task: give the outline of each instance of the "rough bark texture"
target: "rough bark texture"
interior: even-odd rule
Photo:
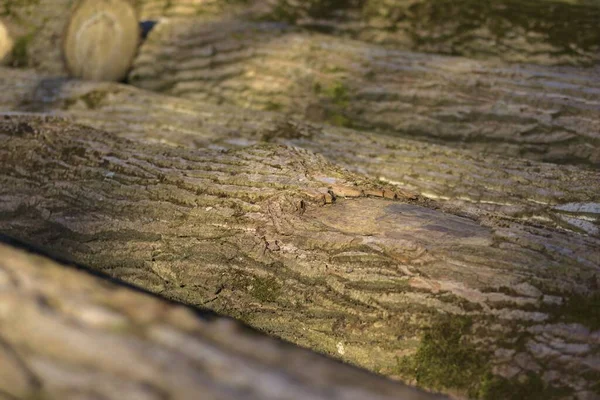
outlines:
[[[516,1],[459,2],[460,16],[449,1],[187,1],[139,0],[140,16],[160,18],[137,57],[129,82],[161,93],[113,83],[85,83],[65,79],[59,45],[71,2],[67,0],[3,1],[0,13],[14,43],[10,64],[37,67],[37,72],[0,69],[0,234],[16,237],[169,299],[232,316],[268,334],[386,375],[461,398],[506,399],[600,399],[600,200],[599,143],[600,69],[573,67],[598,61],[598,31],[591,27],[599,6],[591,2],[520,2],[529,22],[515,16]],[[297,398],[376,398],[359,390],[399,397],[408,389],[258,336],[230,322],[197,320],[186,311],[156,300],[67,271],[2,245],[0,255],[0,307],[0,396],[11,400],[45,397],[119,398],[121,391],[142,398],[196,397],[200,390],[216,398],[278,398],[284,389]],[[399,51],[399,47],[440,52],[502,58],[572,66],[532,66]],[[123,373],[109,349],[131,361],[131,373]],[[572,17],[560,24],[556,15]],[[357,383],[344,392],[348,379]],[[319,366],[314,377],[307,366]]]
[[[417,199],[410,201],[394,188],[346,171],[307,151],[267,143],[228,151],[163,146],[131,141],[54,118],[5,116],[1,126],[1,231],[55,250],[82,263],[170,298],[234,316],[265,332],[367,368],[456,394],[493,398],[493,393],[525,393],[532,390],[590,399],[598,390],[598,350],[597,289],[600,258],[598,239],[549,230],[543,227],[482,215],[476,221],[436,210],[433,203]]]
[[[600,194],[598,190],[600,176],[599,172],[570,166],[535,162],[424,143],[399,137],[393,137],[310,123],[277,113],[252,111],[148,93],[129,86],[106,83],[86,83],[40,76],[32,72],[5,69],[0,76],[0,108],[13,111],[46,112],[68,116],[82,123],[113,132],[130,139],[197,148],[207,147],[234,148],[265,142],[297,146],[322,154],[329,160],[350,170],[393,183],[396,187],[438,200],[446,207],[467,215],[491,214],[522,221],[531,221],[551,227],[600,236]]]
[[[597,27],[600,16],[600,5],[594,0],[392,0],[308,0],[131,0],[137,7],[141,20],[184,17],[198,17],[205,20],[225,19],[241,15],[248,19],[288,22],[310,30],[315,30],[409,50],[460,55],[478,58],[496,58],[506,61],[545,64],[592,65],[600,60],[600,31]],[[10,63],[16,66],[28,66],[54,73],[65,73],[61,53],[62,36],[73,0],[4,0],[0,5],[0,19],[7,23],[10,32],[16,43]]]
[[[67,24],[72,0],[3,0],[0,4],[0,18],[5,24],[13,42],[12,54],[3,61],[14,67],[31,67],[46,71],[50,73],[66,75],[62,54],[62,36]]]
[[[233,21],[205,24],[193,19],[172,19],[157,25],[141,49],[129,78],[130,83],[143,88],[189,98],[283,112],[305,118],[363,130],[378,131],[476,150],[483,154],[494,153],[552,162],[600,166],[600,70],[596,68],[585,70],[563,67],[510,66],[461,58],[419,54],[387,49],[346,39],[299,32],[280,24],[258,24]]]
[[[182,17],[216,15],[220,16],[237,7],[238,13],[243,13],[246,18],[283,21],[308,29],[416,51],[501,59],[505,61],[550,64],[589,65],[600,61],[600,31],[597,24],[600,19],[600,6],[596,0],[565,1],[561,0],[373,0],[258,0],[251,1],[195,0],[180,1],[158,0],[138,0],[141,18]]]
[[[197,311],[165,301],[125,286],[55,262],[47,258],[0,243],[0,399],[137,399],[141,400],[180,399],[387,399],[432,400],[439,397],[415,390],[263,336],[229,319],[204,316]]]
[[[551,64],[592,65],[600,60],[600,31],[596,25],[600,17],[600,6],[596,0],[573,1],[551,0],[348,0],[344,1],[328,0],[269,0],[274,7],[266,13],[266,17],[286,20],[307,28],[416,51],[461,55],[476,58],[495,58],[512,62],[529,62],[541,64]]]

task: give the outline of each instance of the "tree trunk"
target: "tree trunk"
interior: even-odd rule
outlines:
[[[303,33],[279,24],[256,24],[239,21],[204,24],[194,19],[171,19],[157,25],[141,49],[129,78],[133,85],[181,97],[286,113],[312,120],[363,130],[376,131],[474,150],[486,154],[492,153],[524,157],[535,160],[600,166],[600,70],[559,67],[514,66],[461,58],[410,53],[324,35]]]
[[[19,399],[167,399],[387,399],[432,400],[439,397],[415,390],[263,336],[229,319],[201,314],[196,310],[162,300],[132,288],[74,269],[31,252],[32,248],[18,249],[6,244],[15,242],[0,235],[0,398],[12,400]]]
[[[391,186],[342,169],[305,150],[266,143],[234,150],[194,149],[136,142],[54,117],[5,116],[1,124],[0,232],[33,242],[99,270],[167,297],[236,317],[269,334],[367,368],[449,393],[491,398],[496,393],[526,393],[531,390],[591,399],[598,390],[597,293],[600,258],[598,239],[482,214],[474,220],[438,210],[433,202],[407,195]]]

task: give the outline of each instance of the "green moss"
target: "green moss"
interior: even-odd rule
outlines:
[[[281,111],[282,107],[283,108],[281,104],[276,102],[268,101],[265,106],[265,110],[270,111]]]
[[[518,378],[507,379],[502,377],[494,376],[490,374],[486,374],[481,384],[477,398],[485,400],[519,400],[523,399],[534,400],[541,400],[562,398],[571,394],[573,389],[563,387],[556,387],[551,385],[547,385],[538,374],[529,371],[527,374]]]
[[[261,302],[274,302],[279,298],[281,291],[281,285],[277,282],[276,278],[271,276],[263,277],[250,275],[240,271],[234,271],[230,280],[234,286],[234,290],[240,290],[246,292]]]
[[[338,113],[335,113],[329,116],[328,115],[327,121],[333,125],[343,127],[348,127],[346,128],[352,127],[352,121],[348,118],[343,115]]]
[[[430,328],[425,331],[415,354],[398,360],[397,373],[416,380],[419,386],[435,390],[453,390],[466,393],[470,398],[486,400],[540,400],[564,398],[572,393],[572,389],[565,387],[557,387],[546,383],[538,374],[531,372],[509,379],[494,375],[490,371],[490,353],[477,347],[467,339],[472,329],[472,321],[469,317],[444,315],[436,319]]]
[[[91,92],[84,94],[86,95],[81,96],[81,98],[85,103],[89,109],[94,109],[98,108],[98,107],[107,95],[107,93],[103,91],[93,91]]]
[[[322,94],[332,100],[335,105],[342,106],[347,106],[349,102],[349,90],[342,82],[337,82],[323,89]]]
[[[568,298],[564,305],[555,310],[556,315],[562,320],[566,322],[570,322],[579,323],[587,327],[592,330],[600,329],[600,293],[595,293],[589,296],[579,295],[574,295]]]
[[[276,301],[280,294],[280,290],[281,288],[277,281],[274,277],[269,277],[265,278],[259,277],[255,277],[251,283],[249,294],[262,302],[272,302]]]
[[[33,32],[26,35],[20,37],[16,40],[12,52],[11,57],[12,67],[24,67],[28,65],[29,57],[28,52],[28,48],[30,43],[34,36]]]
[[[15,13],[15,9],[17,10],[20,8],[35,6],[39,4],[39,0],[3,0],[0,6],[0,17],[10,17],[20,21],[19,16]]]
[[[323,87],[322,83],[316,82],[313,85],[313,92],[318,95],[326,97],[329,100],[334,104],[340,106],[347,106],[349,102],[350,97],[349,90],[344,83],[340,82],[334,82],[333,84]]]
[[[344,83],[340,82],[335,82],[332,84],[324,87],[323,85],[316,81],[313,86],[313,92],[323,100],[323,107],[326,111],[326,115],[325,120],[331,124],[336,126],[347,127],[353,127],[354,125],[352,120],[345,115],[344,110],[349,105],[350,95],[350,91]]]
[[[404,358],[398,361],[399,373],[414,378],[419,386],[435,390],[448,389],[456,389],[467,392],[471,395],[477,393],[481,382],[488,368],[488,361],[489,355],[475,347],[467,338],[471,330],[472,322],[470,318],[461,316],[451,316],[445,315],[438,318],[430,328],[426,330],[415,355]]]
[[[472,32],[487,30],[493,39],[499,43],[513,40],[516,31],[524,37],[538,37],[546,43],[554,46],[551,55],[568,54],[576,57],[584,53],[592,54],[597,51],[600,41],[600,31],[597,27],[600,16],[600,8],[597,3],[578,4],[566,1],[512,0],[426,0],[413,3],[408,7],[380,0],[368,0],[361,10],[366,19],[375,18],[384,22],[384,29],[391,31],[398,29],[408,29],[414,33],[414,49],[425,48],[457,55],[472,55],[472,46],[467,45],[473,36]],[[485,52],[479,50],[478,56],[487,56]],[[498,45],[498,50],[505,47]]]

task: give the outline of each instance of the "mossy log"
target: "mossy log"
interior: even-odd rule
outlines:
[[[562,229],[600,236],[600,194],[598,190],[600,172],[574,166],[549,164],[419,142],[411,139],[381,135],[314,123],[275,112],[262,112],[155,94],[122,84],[83,82],[45,76],[25,70],[0,69],[0,109],[21,112],[48,112],[69,117],[80,123],[112,132],[129,139],[192,148],[215,147],[224,149],[241,147],[266,142],[302,147],[321,154],[334,163],[356,172],[393,184],[396,188],[436,200],[446,208],[457,210],[466,215],[497,216],[523,222],[532,221],[554,229]]]
[[[78,125],[58,117],[7,115],[0,122],[0,232],[48,248],[71,259],[169,298],[238,318],[264,332],[378,372],[461,397],[495,398],[497,392],[516,399],[532,390],[553,397],[590,398],[598,394],[598,343],[597,292],[600,264],[599,239],[494,214],[456,216],[468,207],[449,212],[438,204],[363,175],[345,170],[306,150],[264,142],[236,149],[206,148],[150,143],[146,138],[159,138],[166,126],[145,127],[136,140]],[[115,99],[114,118],[136,130],[135,100],[120,106]],[[195,127],[201,111],[188,112],[177,99],[166,98],[163,106],[189,115]],[[196,133],[179,128],[168,133],[174,143],[189,142]],[[281,127],[274,126],[271,134],[285,134]],[[120,93],[106,95],[107,106]],[[160,96],[146,97],[146,104],[155,103]],[[124,97],[136,97],[121,87]]]
[[[5,57],[4,62],[15,67],[31,67],[54,74],[67,75],[63,55],[63,34],[69,21],[72,0],[3,0],[0,4],[0,23],[4,24],[13,43],[11,53]]]
[[[592,65],[600,61],[600,31],[597,24],[600,19],[600,4],[594,0],[258,0],[242,1],[220,0],[137,0],[142,18],[217,16],[234,11],[251,19],[288,22],[303,28],[409,50],[467,56],[475,58],[494,58],[506,61],[546,64]]]
[[[234,21],[204,24],[192,19],[171,19],[156,25],[141,49],[129,78],[131,85],[190,99],[232,104],[250,108],[277,111],[315,121],[321,121],[362,130],[375,131],[476,150],[483,154],[496,153],[544,161],[600,166],[600,70],[562,67],[546,67],[502,64],[455,57],[427,55],[388,49],[342,38],[301,32],[281,24],[259,24]]]
[[[557,65],[593,65],[600,61],[600,31],[597,26],[600,15],[600,4],[593,0],[322,0],[128,0],[136,6],[140,20],[186,17],[201,18],[205,21],[240,16],[247,20],[282,21],[307,29],[384,45],[398,49],[466,56],[476,58],[495,58],[505,61]],[[14,65],[35,67],[50,73],[66,73],[61,54],[62,35],[67,25],[73,0],[5,0],[0,5],[0,19],[6,23],[16,44],[11,62]]]
[[[0,398],[9,400],[32,399],[101,399],[112,400],[135,399],[153,400],[274,399],[382,399],[432,400],[440,397],[418,391],[262,335],[227,318],[220,318],[169,302],[135,289],[42,256],[37,250],[0,235]]]
[[[151,3],[138,3],[138,9],[145,15],[187,15],[184,19],[165,18],[156,26],[136,59],[129,81],[135,85],[180,96],[290,113],[313,120],[361,129],[414,137],[422,140],[475,149],[483,153],[498,153],[551,162],[582,164],[598,167],[600,163],[600,122],[597,111],[600,106],[599,68],[543,67],[528,65],[507,65],[495,62],[411,53],[328,35],[304,33],[293,27],[280,24],[252,23],[230,16],[237,13],[250,20],[265,10],[263,2],[245,4],[215,1],[205,4],[206,15],[189,17],[198,13],[189,11],[167,12],[199,7],[199,2],[170,2],[163,7],[150,7]],[[13,65],[28,65],[55,75],[66,74],[58,49],[67,18],[63,15],[37,20],[36,16],[68,9],[67,0],[44,0],[35,6],[22,2],[4,11],[9,27],[26,25],[15,38]],[[580,32],[598,32],[582,22]],[[567,7],[594,7],[588,4],[560,5]],[[541,1],[543,7],[557,2]],[[585,15],[596,15],[590,10]]]
[[[170,299],[233,316],[266,333],[383,374],[456,396],[491,399],[554,398],[596,399],[600,394],[599,288],[600,282],[599,196],[598,149],[598,69],[520,66],[410,53],[301,30],[281,24],[241,23],[239,19],[204,24],[217,15],[160,21],[137,60],[131,82],[191,99],[176,98],[115,84],[78,82],[55,77],[65,72],[49,50],[64,19],[41,19],[43,7],[55,15],[68,0],[3,3],[24,19],[7,18],[10,34],[18,24],[12,65],[28,65],[53,73],[44,77],[28,71],[0,70],[0,110],[11,111],[0,119],[0,233],[18,237]],[[356,10],[349,6],[328,31],[370,41],[381,41],[351,28]],[[544,62],[546,51],[557,53],[556,63],[590,63],[589,54],[575,43],[576,55],[547,47],[535,61]],[[21,341],[16,354],[13,335],[6,351],[12,373],[32,343]],[[296,26],[323,28],[318,14],[288,18]],[[255,3],[300,7],[319,2]],[[191,10],[196,1],[169,3]],[[389,44],[401,45],[387,34],[380,37]],[[359,132],[318,122],[364,129]],[[25,12],[36,2],[38,14]],[[265,15],[249,9],[247,17]],[[545,164],[539,160],[578,165]]]
[[[499,59],[505,61],[544,64],[594,65],[600,61],[600,31],[597,24],[600,19],[600,4],[594,0],[364,0],[266,0],[272,6],[262,18],[285,20],[307,28],[358,39],[416,51],[467,56],[472,58]]]

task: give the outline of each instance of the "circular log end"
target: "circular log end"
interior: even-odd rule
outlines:
[[[119,81],[124,79],[135,55],[140,37],[139,28],[136,13],[132,5],[127,0],[80,0],[75,5],[65,32],[63,47],[64,56],[67,67],[72,76],[89,80],[104,81]]]
[[[12,50],[13,46],[13,41],[10,36],[8,30],[2,21],[0,21],[0,65],[4,63],[8,58]]]

